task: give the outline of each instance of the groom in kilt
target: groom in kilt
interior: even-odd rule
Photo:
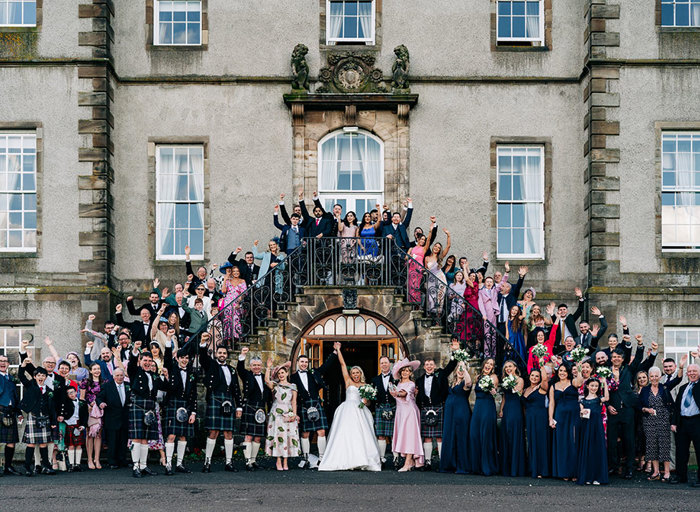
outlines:
[[[164,358],[164,366],[167,370],[168,378],[166,383],[168,388],[165,403],[165,418],[164,433],[167,437],[165,444],[166,460],[166,468],[165,475],[170,476],[174,474],[172,468],[172,460],[175,449],[175,439],[178,438],[177,449],[177,465],[175,471],[179,473],[191,473],[183,464],[187,442],[187,438],[193,438],[197,403],[197,377],[190,362],[189,354],[182,350],[178,351],[176,360],[173,356],[173,342],[171,338],[166,341],[166,346]],[[174,329],[168,333],[174,336]]]
[[[13,462],[15,446],[19,441],[17,417],[21,416],[21,411],[19,407],[20,399],[16,379],[8,373],[9,362],[8,357],[4,354],[0,354],[0,444],[4,444],[4,454],[5,460],[4,471],[0,467],[0,476],[4,475],[19,475],[19,473],[13,466]]]
[[[158,440],[158,426],[155,414],[157,391],[167,391],[166,382],[155,373],[155,364],[150,351],[143,351],[139,354],[135,348],[129,355],[129,361],[127,369],[131,387],[131,402],[129,406],[129,437],[132,441],[131,453],[133,464],[133,477],[140,478],[145,475],[153,476],[157,474],[147,467],[148,449],[148,440]]]
[[[322,377],[337,360],[337,352],[334,351],[318,369],[309,369],[309,358],[305,355],[300,355],[297,360],[297,370],[289,380],[297,386],[297,411],[301,410],[301,444],[303,456],[302,467],[309,468],[310,438],[311,432],[316,432],[319,456],[319,460],[323,458],[326,445],[326,432],[328,428],[328,423],[319,392],[326,385]],[[336,350],[341,345],[337,343],[333,346]]]
[[[442,446],[443,410],[449,389],[448,378],[457,366],[457,361],[452,357],[450,361],[444,368],[436,368],[435,360],[431,358],[425,360],[423,366],[425,373],[417,379],[416,384],[418,391],[416,401],[421,413],[421,433],[424,442],[425,464],[422,470],[428,472],[431,468],[431,461],[433,450],[433,437],[437,442],[438,456],[440,456]],[[458,339],[453,339],[451,347],[452,352],[459,349],[459,343]]]
[[[388,441],[394,436],[394,417],[396,406],[396,400],[389,392],[389,388],[390,384],[396,385],[397,381],[391,377],[391,363],[388,357],[382,356],[379,361],[381,373],[371,380],[372,385],[377,389],[374,417],[375,423],[375,431],[383,466],[386,462],[385,454]],[[398,464],[398,454],[394,453],[393,461],[396,468]]]
[[[244,454],[246,461],[246,470],[253,471],[260,468],[255,461],[259,451],[262,438],[266,435],[267,406],[271,401],[271,392],[264,382],[262,370],[263,366],[262,361],[259,357],[252,357],[250,363],[250,370],[245,368],[245,362],[249,347],[243,347],[239,356],[237,367],[243,386],[243,416],[241,430],[244,436]]]
[[[240,389],[237,372],[227,363],[228,355],[228,349],[223,345],[216,347],[214,357],[210,356],[207,349],[209,342],[209,334],[203,333],[199,347],[199,360],[205,375],[204,380],[207,391],[206,397],[207,403],[205,428],[209,431],[205,449],[205,460],[202,473],[211,473],[211,459],[219,432],[222,431],[224,435],[224,444],[226,461],[225,470],[232,472],[237,471],[233,463],[233,451],[234,445],[233,436],[235,419],[240,418],[242,413]]]

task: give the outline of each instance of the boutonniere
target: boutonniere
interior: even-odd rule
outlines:
[[[48,392],[47,395],[49,398],[53,398],[53,392]]]
[[[188,379],[192,382],[196,381],[195,380],[195,377],[193,373],[191,376],[190,374],[190,379]]]

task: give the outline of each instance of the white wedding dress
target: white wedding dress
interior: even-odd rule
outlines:
[[[346,389],[346,399],[335,411],[333,422],[324,456],[319,466],[318,471],[364,470],[369,471],[381,471],[381,460],[375,434],[372,415],[367,407],[360,408],[361,399],[358,387],[351,386]]]

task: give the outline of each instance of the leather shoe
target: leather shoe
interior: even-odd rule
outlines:
[[[77,472],[81,472],[83,471],[82,467],[78,464],[77,464],[73,466],[72,467],[72,471]]]
[[[255,471],[255,469],[252,464],[246,464],[246,471],[250,472]]]
[[[51,476],[56,475],[56,471],[51,467],[50,466],[42,468],[42,474]]]
[[[9,467],[5,467],[4,472],[5,476],[6,475],[20,476],[22,474],[12,466],[7,466]]]
[[[158,473],[151,470],[151,469],[147,467],[143,469],[141,469],[141,473],[144,475],[151,476],[157,476]]]
[[[191,472],[191,471],[182,465],[177,465],[175,469],[175,472],[180,473],[190,474]]]
[[[35,472],[33,468],[31,469],[26,469],[25,472],[25,476],[29,477],[33,477],[35,474]]]
[[[238,472],[233,463],[234,462],[231,462],[225,465],[225,471],[230,472]]]
[[[633,478],[633,472],[630,470],[626,470],[623,477],[624,479],[629,480]]]
[[[256,470],[260,469],[260,466],[256,463],[258,462],[252,462],[252,466],[254,470]]]
[[[166,466],[165,472],[165,476],[173,476],[174,474],[173,470],[172,470],[171,466]]]
[[[132,472],[132,476],[135,478],[142,478],[142,474],[141,474],[140,470],[135,468]]]
[[[211,473],[211,465],[209,462],[205,462],[202,468],[202,473]]]

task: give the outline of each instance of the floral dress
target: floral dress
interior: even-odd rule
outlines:
[[[268,418],[266,444],[265,452],[268,456],[279,457],[293,457],[300,456],[301,452],[299,440],[298,425],[297,420],[289,421],[290,416],[293,414],[293,392],[297,390],[296,384],[276,384],[274,392],[274,400]]]
[[[245,281],[241,281],[237,286],[232,286],[227,282],[227,291],[223,299],[224,303],[223,315],[224,319],[223,324],[223,336],[224,340],[229,340],[241,338],[242,330],[241,317],[242,313],[241,309],[241,305],[237,303],[231,304],[236,298],[244,292],[247,288]]]

